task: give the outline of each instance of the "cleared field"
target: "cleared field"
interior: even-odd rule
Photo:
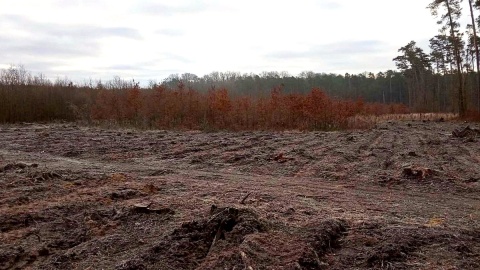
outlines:
[[[477,137],[456,138],[451,135],[454,129],[466,127],[464,122],[405,121],[380,122],[375,129],[354,132],[263,132],[215,133],[105,129],[64,124],[39,125],[35,124],[0,126],[0,269],[337,269],[480,269],[480,146]]]

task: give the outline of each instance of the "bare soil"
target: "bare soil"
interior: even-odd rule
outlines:
[[[141,131],[78,126],[73,124],[25,124],[0,126],[0,269],[329,269],[480,269],[480,144],[475,134],[463,138],[452,136],[452,131],[467,126],[459,122],[384,122],[370,131],[324,132],[219,132]]]

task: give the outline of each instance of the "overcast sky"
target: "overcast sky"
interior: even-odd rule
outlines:
[[[395,68],[393,61],[398,49],[413,39],[428,52],[428,40],[439,32],[436,20],[426,8],[431,0],[294,0],[267,1],[263,0],[129,0],[0,0],[0,68],[7,68],[12,64],[23,64],[26,69],[35,73],[42,72],[49,77],[66,76],[74,80],[89,79],[110,79],[116,75],[126,79],[133,78],[143,81],[151,79],[159,81],[173,73],[193,73],[200,76],[215,71],[238,71],[243,73],[267,71],[287,71],[294,75],[304,71],[335,73],[358,73],[366,71],[377,72]]]

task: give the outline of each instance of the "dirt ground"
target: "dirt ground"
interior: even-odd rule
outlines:
[[[480,139],[475,136],[460,138],[452,136],[452,130],[467,126],[463,122],[404,121],[383,123],[368,131],[320,132],[261,132],[218,133],[162,131],[140,131],[79,126],[72,124],[25,124],[0,126],[0,269],[317,269],[480,269]]]

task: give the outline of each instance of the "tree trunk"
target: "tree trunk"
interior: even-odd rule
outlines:
[[[479,110],[480,112],[480,63],[479,50],[477,40],[477,36],[475,19],[474,17],[472,4],[472,0],[469,0],[469,4],[471,16],[473,32],[474,36],[474,42],[476,57],[477,77],[477,91],[478,95],[477,100],[477,110]]]
[[[389,82],[389,102],[391,103],[393,102],[392,98],[393,100],[392,95],[392,75],[390,75]]]
[[[452,40],[454,47],[454,54],[456,62],[457,69],[458,83],[458,97],[459,115],[460,117],[464,117],[466,113],[465,93],[464,90],[463,76],[461,66],[461,59],[459,47],[458,43],[455,36],[454,29],[454,25],[451,12],[450,4],[450,0],[446,0],[445,3],[446,3],[449,20],[450,32],[452,39]]]

